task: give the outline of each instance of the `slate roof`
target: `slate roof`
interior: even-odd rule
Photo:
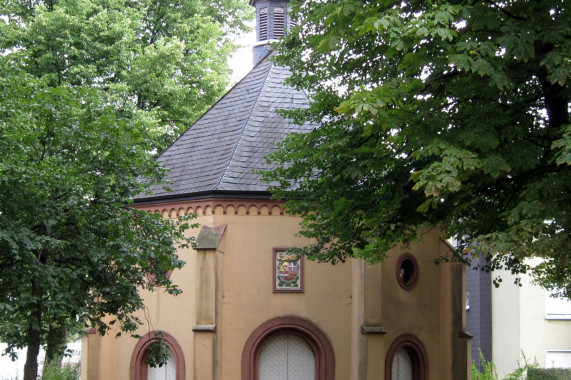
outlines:
[[[282,83],[290,74],[289,69],[274,65],[269,59],[270,53],[256,65],[250,72],[157,158],[164,167],[169,169],[168,180],[173,182],[168,186],[172,191],[167,191],[161,186],[153,186],[151,195],[136,197],[135,202],[147,202],[160,199],[187,198],[210,193],[222,194],[227,193],[254,193],[267,191],[268,186],[252,170],[271,168],[265,159],[266,154],[277,149],[275,143],[281,140],[290,132],[306,132],[313,128],[310,124],[298,125],[277,115],[276,111],[282,109],[296,109],[309,106],[309,101],[307,95]]]

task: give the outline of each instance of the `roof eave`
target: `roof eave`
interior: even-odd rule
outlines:
[[[209,191],[186,193],[188,194],[177,194],[157,196],[155,197],[151,196],[143,198],[138,198],[133,200],[133,206],[139,206],[152,204],[167,203],[207,199],[218,199],[222,198],[241,199],[271,199],[271,193],[267,191],[236,191],[214,190],[209,190]]]

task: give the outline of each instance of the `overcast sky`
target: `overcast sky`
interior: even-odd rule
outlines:
[[[243,46],[230,58],[229,63],[230,67],[233,71],[231,79],[231,85],[233,85],[245,76],[252,68],[252,64],[253,56],[252,52],[253,46],[256,41],[255,33],[255,29],[248,33],[240,35],[235,39],[236,43]]]

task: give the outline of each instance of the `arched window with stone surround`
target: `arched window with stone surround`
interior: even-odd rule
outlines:
[[[317,327],[307,320],[296,317],[280,317],[265,322],[252,332],[245,345],[242,356],[242,380],[271,380],[275,379],[316,380],[334,380],[334,373],[335,363],[333,349],[326,335]]]
[[[415,336],[408,334],[403,334],[394,340],[387,352],[385,364],[385,379],[390,380],[428,380],[428,360],[426,351],[421,341]]]
[[[132,354],[130,366],[130,380],[185,380],[185,365],[183,352],[175,339],[170,334],[160,331],[154,331],[147,334],[141,338],[135,347]],[[149,365],[146,359],[155,344],[163,344],[167,352],[167,357],[165,362],[161,367]]]
[[[315,354],[309,344],[301,337],[295,334],[277,334],[266,339],[261,348],[258,363],[258,380],[315,380],[316,376],[315,371]]]

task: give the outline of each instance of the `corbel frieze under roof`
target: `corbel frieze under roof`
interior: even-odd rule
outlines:
[[[165,218],[169,218],[173,219],[182,216],[190,215],[194,213],[198,216],[223,215],[244,215],[267,216],[275,216],[284,215],[284,202],[267,199],[265,199],[202,198],[204,199],[188,200],[175,202],[139,205],[133,206],[138,209],[160,214]]]

